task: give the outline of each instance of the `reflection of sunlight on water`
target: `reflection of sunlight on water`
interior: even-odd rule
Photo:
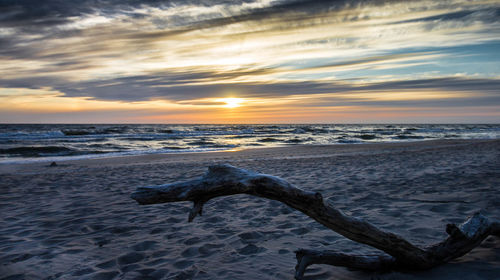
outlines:
[[[65,158],[76,156],[83,158],[143,154],[224,151],[232,152],[261,147],[272,147],[294,145],[316,145],[387,142],[400,142],[445,139],[500,139],[500,125],[423,125],[419,124],[403,125],[326,125],[112,125],[4,125],[0,126],[0,145],[5,149],[15,149],[10,152],[6,150],[0,157],[1,162],[23,159],[29,156],[38,156],[47,160],[59,155],[59,150],[52,152],[50,147],[57,146],[71,150]],[[230,114],[239,114],[237,110],[223,110]],[[39,152],[40,147],[49,147],[47,152]],[[65,135],[62,131],[71,131],[76,133]]]

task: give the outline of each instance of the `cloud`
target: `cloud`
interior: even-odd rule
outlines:
[[[330,99],[344,102],[348,101],[355,105],[368,104],[374,104],[378,102],[374,96],[382,96],[397,92],[411,92],[418,96],[418,93],[435,92],[436,98],[421,98],[430,104],[438,99],[443,100],[440,104],[455,99],[463,100],[471,105],[477,105],[485,100],[497,100],[500,96],[500,79],[465,78],[457,77],[435,78],[412,80],[392,80],[380,82],[363,83],[348,80],[324,81],[303,81],[299,82],[277,81],[271,83],[255,82],[222,83],[225,74],[204,72],[158,73],[154,75],[142,75],[92,81],[72,82],[46,77],[40,77],[32,79],[8,80],[0,80],[0,84],[13,88],[45,88],[50,87],[59,92],[64,93],[64,97],[86,97],[97,100],[134,102],[154,100],[164,100],[183,103],[200,104],[197,100],[209,98],[218,98],[230,96],[248,98],[283,99],[296,96],[305,96],[309,98],[324,98],[325,102]],[[385,100],[381,104],[391,104],[396,105],[416,101],[402,101],[395,99],[393,101]],[[442,92],[457,93],[463,93],[459,97],[448,96]],[[239,72],[241,76],[248,72]],[[231,75],[239,75],[236,71]]]
[[[456,104],[481,104],[497,102],[499,83],[497,49],[483,47],[500,40],[500,6],[497,1],[472,2],[459,0],[449,1],[243,1],[212,0],[200,1],[137,1],[133,0],[93,1],[20,1],[0,1],[0,86],[7,88],[50,88],[64,94],[67,98],[78,97],[126,102],[134,102],[163,99],[186,104],[209,104],[199,99],[236,95],[240,97],[278,99],[296,96],[307,96],[344,104],[388,104],[408,106],[410,101],[381,101],[368,98],[369,94],[380,95],[393,91],[438,92],[463,92],[465,97],[444,97],[413,104]],[[368,94],[366,99],[345,97],[360,93]],[[471,59],[470,54],[483,56],[482,61]],[[467,53],[452,48],[467,48]],[[453,77],[460,72],[464,77]]]
[[[246,3],[255,2],[241,0],[237,1],[215,0],[196,1],[184,0],[169,0],[165,1],[145,0],[119,0],[97,1],[91,0],[69,1],[62,1],[50,0],[41,2],[34,0],[21,0],[11,1],[7,0],[0,3],[0,9],[4,12],[0,18],[0,24],[5,27],[18,27],[27,32],[35,32],[45,27],[52,27],[69,23],[76,17],[92,14],[98,14],[110,17],[124,14],[134,19],[148,16],[136,10],[146,7],[156,7],[166,9],[173,7],[186,6],[197,6],[201,7],[222,6],[240,6]]]

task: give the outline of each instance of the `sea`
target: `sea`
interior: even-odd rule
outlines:
[[[147,154],[172,153],[189,153],[297,145],[327,145],[360,144],[384,142],[401,142],[443,139],[500,139],[500,124],[327,124],[245,125],[210,125],[206,124],[186,125],[156,124],[0,124],[0,164],[42,161],[59,161],[63,160]]]

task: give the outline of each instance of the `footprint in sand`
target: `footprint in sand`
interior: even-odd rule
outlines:
[[[221,244],[213,244],[207,243],[209,244],[205,244],[198,248],[199,253],[205,257],[207,257],[211,255],[216,252],[216,248],[220,248],[225,246]]]
[[[131,247],[136,251],[145,251],[153,249],[156,247],[157,243],[156,241],[152,241],[148,240],[139,243]]]
[[[267,250],[267,249],[263,247],[259,247],[253,244],[250,244],[246,246],[238,250],[237,250],[239,254],[244,255],[251,255],[259,253]]]
[[[299,228],[293,229],[292,228],[291,232],[297,235],[303,235],[309,232],[310,230],[306,228],[302,227]]]
[[[188,267],[193,264],[193,261],[185,260],[181,260],[176,262],[172,265],[176,268],[179,269],[184,269]]]
[[[131,252],[131,253],[126,254],[119,257],[118,259],[118,263],[121,265],[126,265],[136,263],[144,259],[144,254],[135,252]]]
[[[81,269],[76,271],[71,274],[73,276],[83,276],[94,272],[94,270],[90,268],[83,268],[85,269]]]
[[[96,280],[110,280],[115,278],[119,273],[118,271],[112,271],[108,272],[101,272],[94,274],[91,278],[91,279]]]
[[[247,232],[239,234],[238,235],[242,240],[244,242],[249,242],[247,241],[262,239],[263,235],[263,234],[260,233],[255,231],[250,231],[252,232]]]
[[[103,269],[109,269],[114,267],[115,265],[116,267],[116,260],[114,259],[107,261],[97,264],[96,267]]]
[[[189,245],[191,245],[199,243],[202,240],[198,237],[193,237],[191,238],[190,238],[184,241],[184,244]]]
[[[180,254],[184,257],[188,258],[196,256],[199,252],[198,248],[194,247],[190,247],[186,249]]]

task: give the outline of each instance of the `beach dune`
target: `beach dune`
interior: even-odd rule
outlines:
[[[324,250],[330,249],[348,253],[378,253],[375,249],[351,241],[322,226],[303,214],[279,202],[243,195],[214,199],[205,204],[203,216],[188,224],[187,219],[191,202],[141,206],[129,197],[136,187],[169,183],[200,177],[213,163],[226,163],[249,170],[281,177],[299,188],[319,192],[335,207],[348,215],[361,218],[385,230],[393,232],[422,247],[443,240],[446,236],[445,227],[446,223],[459,223],[478,210],[492,219],[500,220],[500,140],[440,140],[405,143],[279,147],[227,152],[151,155],[57,162],[57,166],[50,167],[50,163],[0,164],[0,279],[292,279],[296,262],[293,251],[299,248]],[[310,266],[304,279],[497,279],[500,274],[500,238],[490,237],[470,253],[450,263],[429,271],[373,273],[350,271],[344,268],[325,265]]]

